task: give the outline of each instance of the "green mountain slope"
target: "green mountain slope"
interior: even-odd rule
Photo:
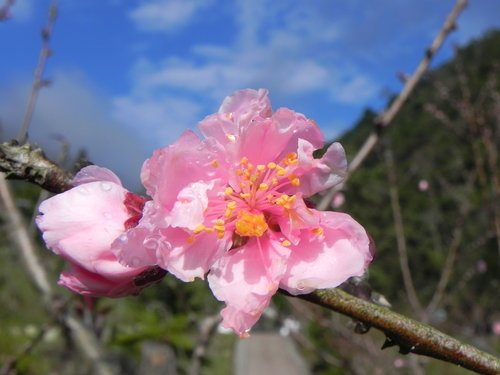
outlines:
[[[381,142],[359,170],[353,175],[346,188],[346,204],[339,209],[350,213],[366,227],[374,238],[377,246],[377,255],[370,272],[370,283],[394,302],[410,310],[403,285],[389,192],[387,154],[392,152],[410,269],[418,296],[424,308],[432,298],[445,268],[450,280],[444,286],[444,295],[430,320],[446,320],[458,325],[466,323],[468,328],[488,330],[493,315],[500,307],[498,298],[500,252],[495,220],[499,220],[499,166],[498,153],[500,142],[500,31],[493,31],[466,47],[459,49],[455,58],[427,75],[384,134]],[[374,112],[366,111],[357,125],[340,138],[350,160],[373,128]],[[428,182],[429,187],[425,192],[418,189],[421,180]],[[477,316],[470,318],[471,307]]]

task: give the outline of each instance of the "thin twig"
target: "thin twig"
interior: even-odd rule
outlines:
[[[46,26],[42,28],[41,32],[42,42],[42,47],[40,51],[39,57],[35,71],[31,91],[21,127],[17,137],[17,140],[22,144],[26,142],[28,135],[28,131],[34,111],[40,89],[49,84],[49,81],[44,80],[43,76],[48,58],[51,56],[52,52],[50,45],[50,40],[52,35],[52,31],[57,17],[58,11],[57,1],[53,0],[49,8],[48,17]]]
[[[31,352],[35,348],[37,344],[41,342],[48,330],[50,326],[42,327],[35,337],[26,344],[25,346],[14,358],[8,359],[0,369],[0,375],[7,375],[11,374],[11,371],[15,369],[20,360]]]
[[[406,293],[412,309],[416,311],[417,316],[421,316],[423,309],[414,286],[408,259],[408,255],[404,230],[403,218],[399,201],[399,197],[395,167],[392,153],[388,145],[385,152],[385,159],[386,163],[390,198],[394,224],[399,261]]]
[[[456,21],[458,17],[467,4],[468,0],[457,0],[456,4],[446,19],[442,27],[430,46],[427,50],[423,58],[413,74],[406,82],[402,90],[396,98],[386,110],[376,118],[376,131],[370,134],[349,165],[349,170],[342,184],[332,187],[323,197],[317,206],[318,210],[325,210],[328,206],[336,192],[341,190],[348,180],[354,171],[358,169],[361,164],[374,148],[380,138],[380,134],[383,129],[390,125],[394,118],[400,110],[428,68],[432,59],[439,49],[448,35],[456,28]]]
[[[216,331],[217,326],[221,320],[221,318],[219,314],[208,316],[202,319],[199,325],[199,333],[196,345],[193,351],[191,359],[191,363],[189,371],[189,375],[201,375],[201,367],[203,359],[205,358],[207,353],[207,349]]]
[[[11,17],[10,8],[14,5],[15,1],[16,0],[5,0],[4,5],[0,7],[0,22],[9,20]]]
[[[478,373],[496,375],[500,374],[500,359],[445,334],[426,324],[418,322],[381,306],[376,305],[348,294],[340,289],[332,289],[318,290],[310,294],[301,295],[297,297],[327,308],[358,320],[383,332],[387,337],[382,349],[392,346],[398,346],[401,354],[413,353],[430,357],[456,364]],[[289,295],[283,291],[282,293]]]

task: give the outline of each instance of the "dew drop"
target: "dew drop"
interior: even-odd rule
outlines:
[[[101,182],[100,186],[103,191],[107,191],[106,192],[111,190],[112,189],[112,185],[110,183],[106,182]]]
[[[305,289],[306,287],[305,283],[303,281],[299,281],[297,284],[297,289],[301,291]]]
[[[158,240],[155,238],[149,238],[145,240],[144,239],[143,246],[146,248],[151,250],[155,250],[158,246]]]
[[[132,257],[131,263],[130,263],[132,267],[139,267],[141,263],[140,259],[138,257],[134,257],[133,259]]]

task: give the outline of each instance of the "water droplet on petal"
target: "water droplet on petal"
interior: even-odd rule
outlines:
[[[304,290],[306,286],[305,285],[303,281],[299,281],[297,284],[297,289],[302,291],[303,290]]]
[[[133,267],[139,267],[141,263],[140,259],[137,257],[133,257],[130,263],[130,265]]]
[[[108,192],[106,191],[110,191],[112,188],[112,184],[107,182],[101,182],[101,184],[100,185],[102,190]]]
[[[156,238],[148,238],[144,240],[143,245],[146,249],[154,250],[159,246],[158,241]]]
[[[77,190],[80,194],[84,195],[88,195],[89,192],[87,188],[83,187],[79,187]]]
[[[124,234],[126,233],[122,234],[116,239],[123,244],[124,244],[128,242],[128,238],[126,234]]]

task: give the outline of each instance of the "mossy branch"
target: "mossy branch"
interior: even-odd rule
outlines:
[[[353,296],[340,289],[332,289],[318,290],[310,294],[297,296],[296,297],[340,313],[382,331],[386,336],[386,340],[382,346],[382,349],[393,346],[398,346],[400,353],[405,354],[412,353],[434,358],[458,365],[481,374],[500,374],[500,359],[494,356],[462,342],[426,324],[414,320],[386,308]]]
[[[72,187],[71,182],[73,175],[48,159],[40,147],[34,147],[28,143],[21,145],[14,141],[0,143],[0,171],[6,173],[6,178],[29,181],[40,186],[46,190],[55,193],[60,193],[69,189]]]

